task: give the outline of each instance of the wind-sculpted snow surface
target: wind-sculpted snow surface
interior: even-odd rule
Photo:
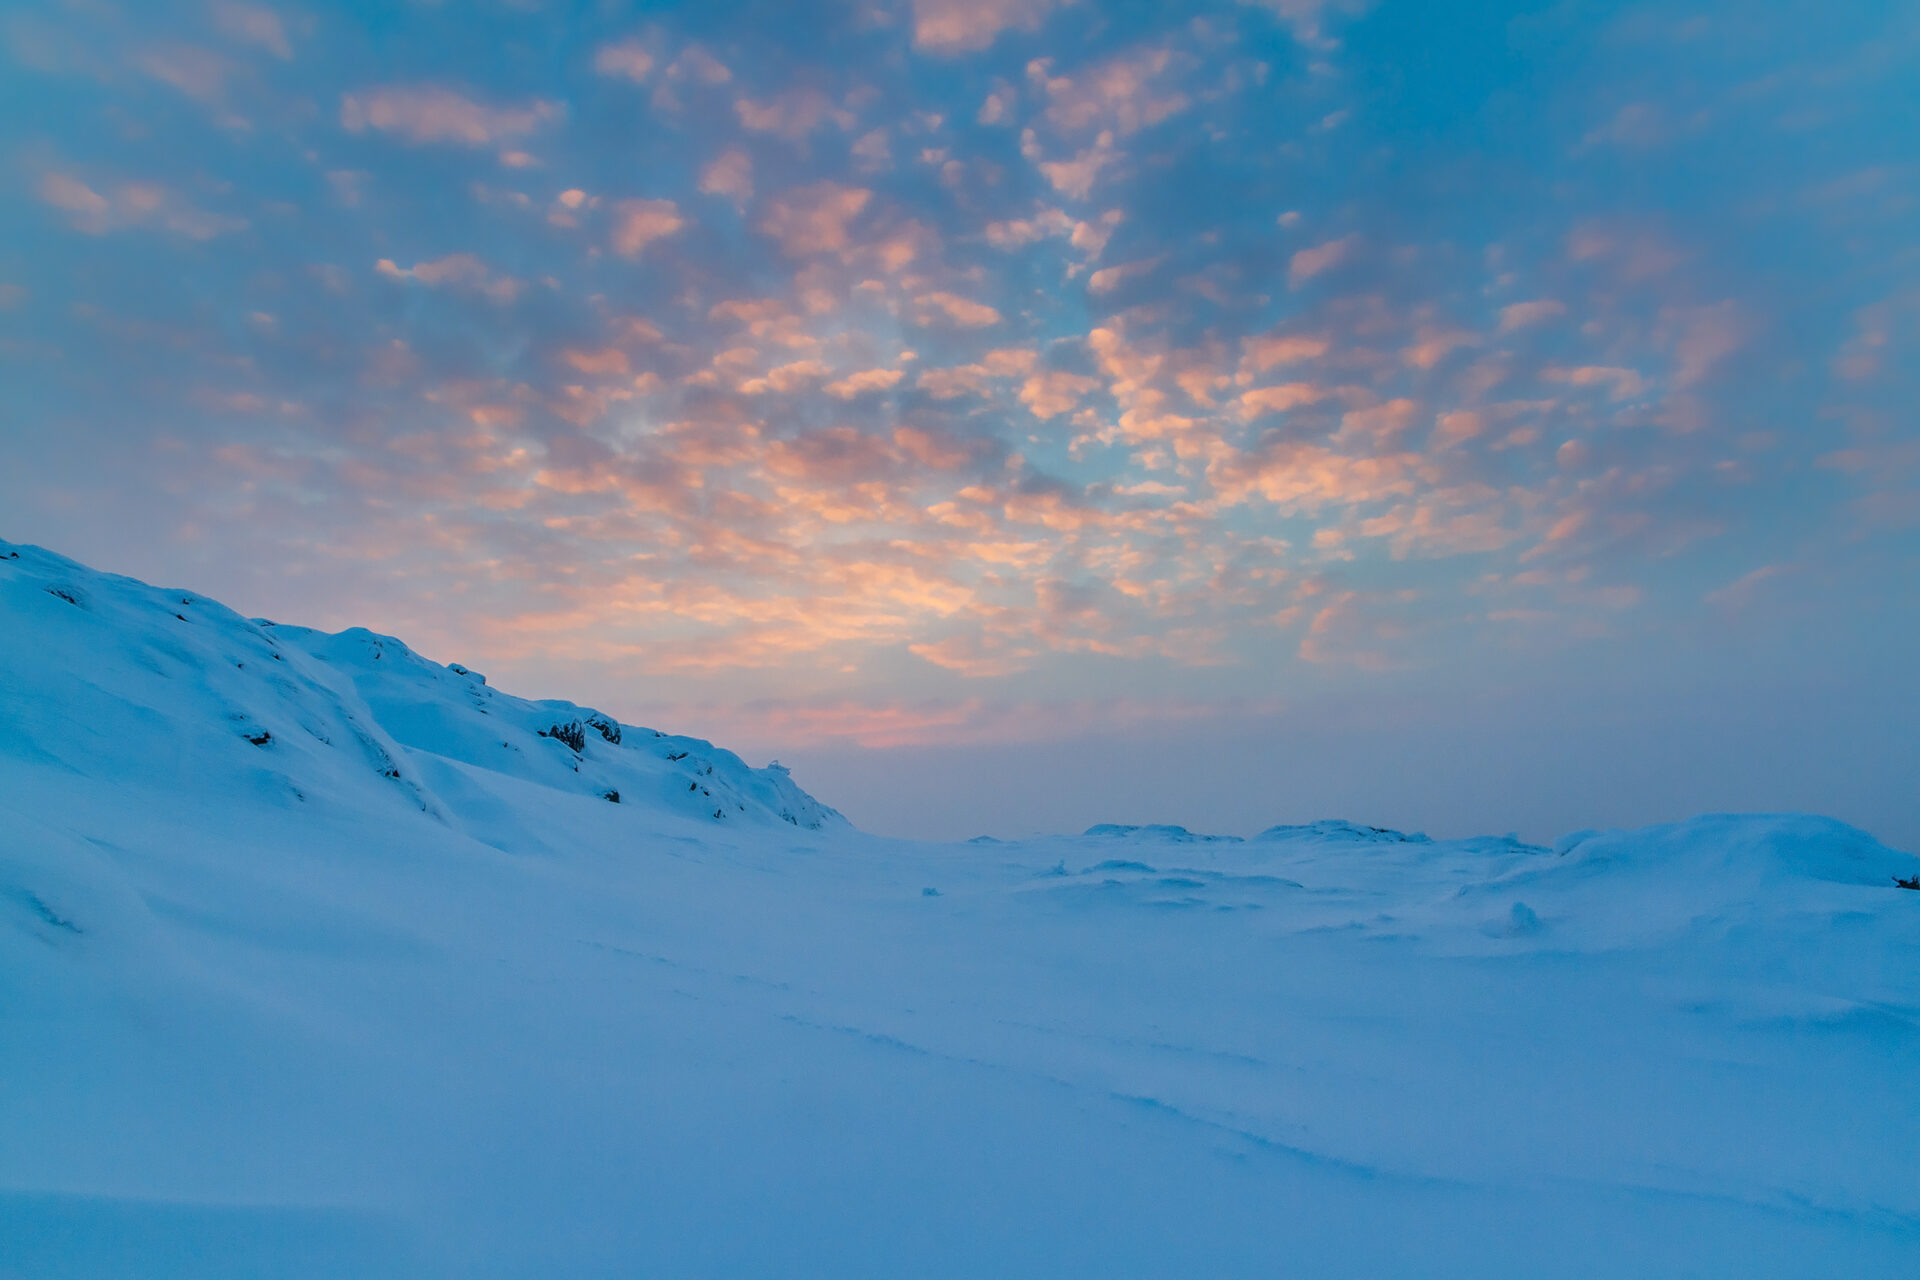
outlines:
[[[1507,838],[1440,840],[1341,822],[1276,827],[1244,841],[1147,826],[1020,842],[918,846],[859,834],[775,771],[570,704],[519,701],[383,637],[252,623],[203,598],[107,577],[34,549],[0,544],[0,1277],[1887,1276],[1920,1274],[1920,895],[1893,886],[1920,863],[1841,823],[1813,817],[1708,817],[1644,831],[1584,833],[1546,849]]]

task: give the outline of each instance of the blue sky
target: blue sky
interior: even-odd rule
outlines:
[[[33,4],[6,15],[0,92],[2,533],[300,623],[374,626],[527,693],[563,695],[786,760],[813,789],[880,829],[942,835],[1133,818],[1240,829],[1335,814],[1456,830],[1555,831],[1719,808],[1824,808],[1911,843],[1919,522],[1920,13],[1897,5],[1061,4],[1033,1],[662,6],[448,1],[437,5]]]

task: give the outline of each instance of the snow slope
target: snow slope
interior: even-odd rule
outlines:
[[[0,543],[0,1276],[1896,1276],[1920,1270],[1920,896],[1892,886],[1920,862],[1828,818],[1716,816],[1637,832],[1582,833],[1546,850],[1505,839],[1441,841],[1331,821],[1234,840],[1165,827],[1097,827],[1083,836],[932,847],[865,837],[775,769],[562,703],[522,701],[362,630],[333,635],[247,620],[201,597],[100,574],[40,550]]]

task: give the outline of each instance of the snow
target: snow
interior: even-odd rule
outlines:
[[[1920,863],[1839,822],[1812,816],[1712,816],[1640,831],[1584,832],[1544,849],[1503,837],[1445,841],[1334,821],[1217,839],[1173,827],[1098,827],[1081,836],[923,846],[863,835],[775,768],[566,703],[524,701],[364,630],[333,635],[245,619],[206,598],[103,575],[36,548],[0,543],[0,1276],[1382,1276],[1899,1275],[1920,1273],[1920,895],[1892,886]]]

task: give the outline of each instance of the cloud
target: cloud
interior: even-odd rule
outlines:
[[[1414,343],[1403,350],[1401,354],[1403,361],[1412,367],[1425,370],[1432,369],[1454,350],[1479,344],[1480,336],[1468,330],[1438,325],[1423,324],[1417,328]]]
[[[480,147],[527,137],[563,118],[565,111],[560,103],[538,100],[517,107],[492,107],[474,101],[441,86],[382,86],[342,96],[339,121],[349,132],[358,133],[370,129],[391,133],[413,144],[445,144]]]
[[[943,291],[934,291],[919,296],[916,300],[923,312],[938,311],[956,324],[966,328],[984,327],[1000,323],[1002,319],[1001,313],[993,307]]]
[[[688,224],[674,201],[661,199],[626,199],[615,204],[612,244],[615,251],[623,257],[637,258],[649,243],[676,233]]]
[[[1702,382],[1719,362],[1742,346],[1748,334],[1749,325],[1738,304],[1729,300],[1712,305],[1686,308],[1669,308],[1661,313],[1661,330],[1677,356],[1673,382],[1676,388],[1691,388]]]
[[[1327,354],[1331,344],[1326,338],[1307,334],[1271,333],[1244,339],[1242,345],[1241,376],[1249,381],[1254,376],[1265,373],[1278,365],[1319,359]]]
[[[725,196],[733,201],[737,207],[743,206],[753,193],[752,163],[748,153],[737,147],[731,147],[721,153],[701,171],[697,187],[702,193]]]
[[[1165,259],[1161,256],[1148,258],[1097,270],[1089,277],[1088,284],[1089,291],[1097,295],[1109,293],[1131,279],[1142,277],[1152,272]]]
[[[1359,237],[1352,234],[1294,253],[1290,259],[1288,276],[1290,285],[1296,288],[1307,281],[1348,261],[1359,245]]]
[[[596,52],[593,65],[599,75],[623,77],[636,83],[643,83],[655,65],[655,58],[639,41],[630,39],[622,42],[603,44]]]
[[[1052,74],[1052,59],[1036,59],[1027,66],[1029,80],[1048,101],[1044,119],[1063,136],[1098,129],[1124,137],[1159,123],[1192,105],[1186,93],[1163,83],[1170,75],[1185,68],[1188,60],[1177,60],[1171,49],[1162,47],[1140,50],[1111,59],[1070,76]]]
[[[1052,7],[1052,0],[913,0],[913,41],[916,48],[947,56],[982,50],[990,47],[1001,32],[1010,28],[1031,31],[1037,29]]]
[[[1018,95],[1011,85],[1002,84],[994,89],[983,101],[975,116],[976,122],[982,125],[992,125],[1010,122]]]
[[[1612,145],[1630,148],[1644,148],[1660,145],[1674,134],[1664,112],[1656,103],[1636,102],[1622,105],[1607,123],[1587,133],[1582,140],[1582,146]]]
[[[216,28],[230,38],[266,49],[282,60],[292,59],[292,46],[281,18],[272,10],[259,6],[237,3],[220,3],[213,8]]]
[[[852,113],[836,107],[826,95],[815,89],[789,91],[763,103],[743,97],[735,101],[735,110],[742,127],[753,132],[769,133],[789,141],[798,141],[829,120],[843,129],[850,129],[856,120]]]
[[[1601,366],[1559,367],[1555,366],[1541,371],[1545,380],[1578,387],[1607,387],[1612,399],[1623,400],[1642,395],[1646,389],[1645,380],[1636,370],[1621,367]]]
[[[1788,571],[1793,566],[1782,563],[1772,563],[1756,568],[1730,583],[1709,592],[1704,596],[1704,602],[1713,607],[1730,610],[1741,609],[1751,604],[1761,584]]]
[[[872,191],[824,180],[785,193],[771,200],[759,226],[761,231],[779,241],[784,252],[793,257],[804,257],[843,250],[849,245],[849,225],[866,208],[872,197]]]
[[[1065,371],[1053,370],[1035,375],[1027,380],[1021,390],[1019,398],[1037,418],[1048,419],[1075,409],[1083,396],[1099,388],[1102,384],[1098,379]]]
[[[215,104],[223,100],[229,67],[226,60],[204,49],[188,45],[171,44],[145,50],[135,58],[135,63],[143,72],[195,100],[207,104]]]
[[[904,378],[904,372],[898,369],[875,368],[856,372],[842,379],[828,384],[823,388],[827,393],[843,399],[852,399],[862,395],[892,389]]]
[[[923,371],[917,380],[917,385],[936,399],[951,399],[966,395],[986,395],[990,389],[989,379],[1023,377],[1034,369],[1037,358],[1034,350],[1023,348],[1002,348],[989,351],[980,361],[968,365],[949,368],[934,368]]]
[[[855,160],[862,172],[878,172],[891,168],[892,162],[889,136],[885,127],[870,131],[858,139],[850,149],[850,154]]]
[[[580,350],[569,350],[562,353],[561,358],[568,366],[581,373],[594,376],[626,375],[630,368],[627,355],[616,347],[594,351]]]
[[[1367,593],[1351,590],[1339,593],[1315,613],[1299,646],[1299,657],[1315,664],[1345,664],[1372,671],[1386,671],[1406,664],[1396,652],[1411,630],[1403,619],[1406,603],[1414,599],[1414,592]]]
[[[1114,149],[1112,133],[1104,131],[1096,137],[1093,145],[1078,152],[1072,160],[1058,161],[1035,160],[1038,170],[1058,192],[1072,199],[1083,200],[1088,197],[1101,171],[1118,159],[1119,153]],[[1037,146],[1031,142],[1032,130],[1027,130],[1026,135],[1029,140],[1024,149],[1038,157]]]
[[[988,243],[994,248],[1010,251],[1052,236],[1067,236],[1072,234],[1076,224],[1074,219],[1061,210],[1052,208],[1042,208],[1032,218],[1012,219],[989,223],[984,233]]]
[[[1291,382],[1285,384],[1256,388],[1243,392],[1238,401],[1242,417],[1250,419],[1267,413],[1282,412],[1301,406],[1314,404],[1333,394],[1330,390],[1309,382]]]
[[[1318,444],[1283,438],[1269,439],[1253,450],[1216,459],[1208,465],[1208,477],[1223,500],[1236,505],[1255,495],[1286,511],[1311,513],[1328,506],[1353,506],[1414,494],[1420,479],[1421,458],[1407,453],[1356,456],[1340,453]]]
[[[73,176],[52,171],[41,176],[34,190],[43,202],[66,213],[69,226],[90,236],[136,228],[156,228],[194,240],[206,240],[248,228],[248,220],[198,209],[169,188],[150,182],[117,182],[105,195]]]
[[[1511,304],[1501,308],[1499,314],[1498,333],[1503,335],[1565,315],[1567,308],[1560,302],[1548,299]]]
[[[457,253],[434,260],[417,263],[411,268],[402,268],[390,259],[379,259],[375,271],[389,279],[409,280],[435,288],[445,287],[460,291],[479,293],[500,304],[512,303],[522,288],[521,282],[512,277],[496,273],[474,254]]]

